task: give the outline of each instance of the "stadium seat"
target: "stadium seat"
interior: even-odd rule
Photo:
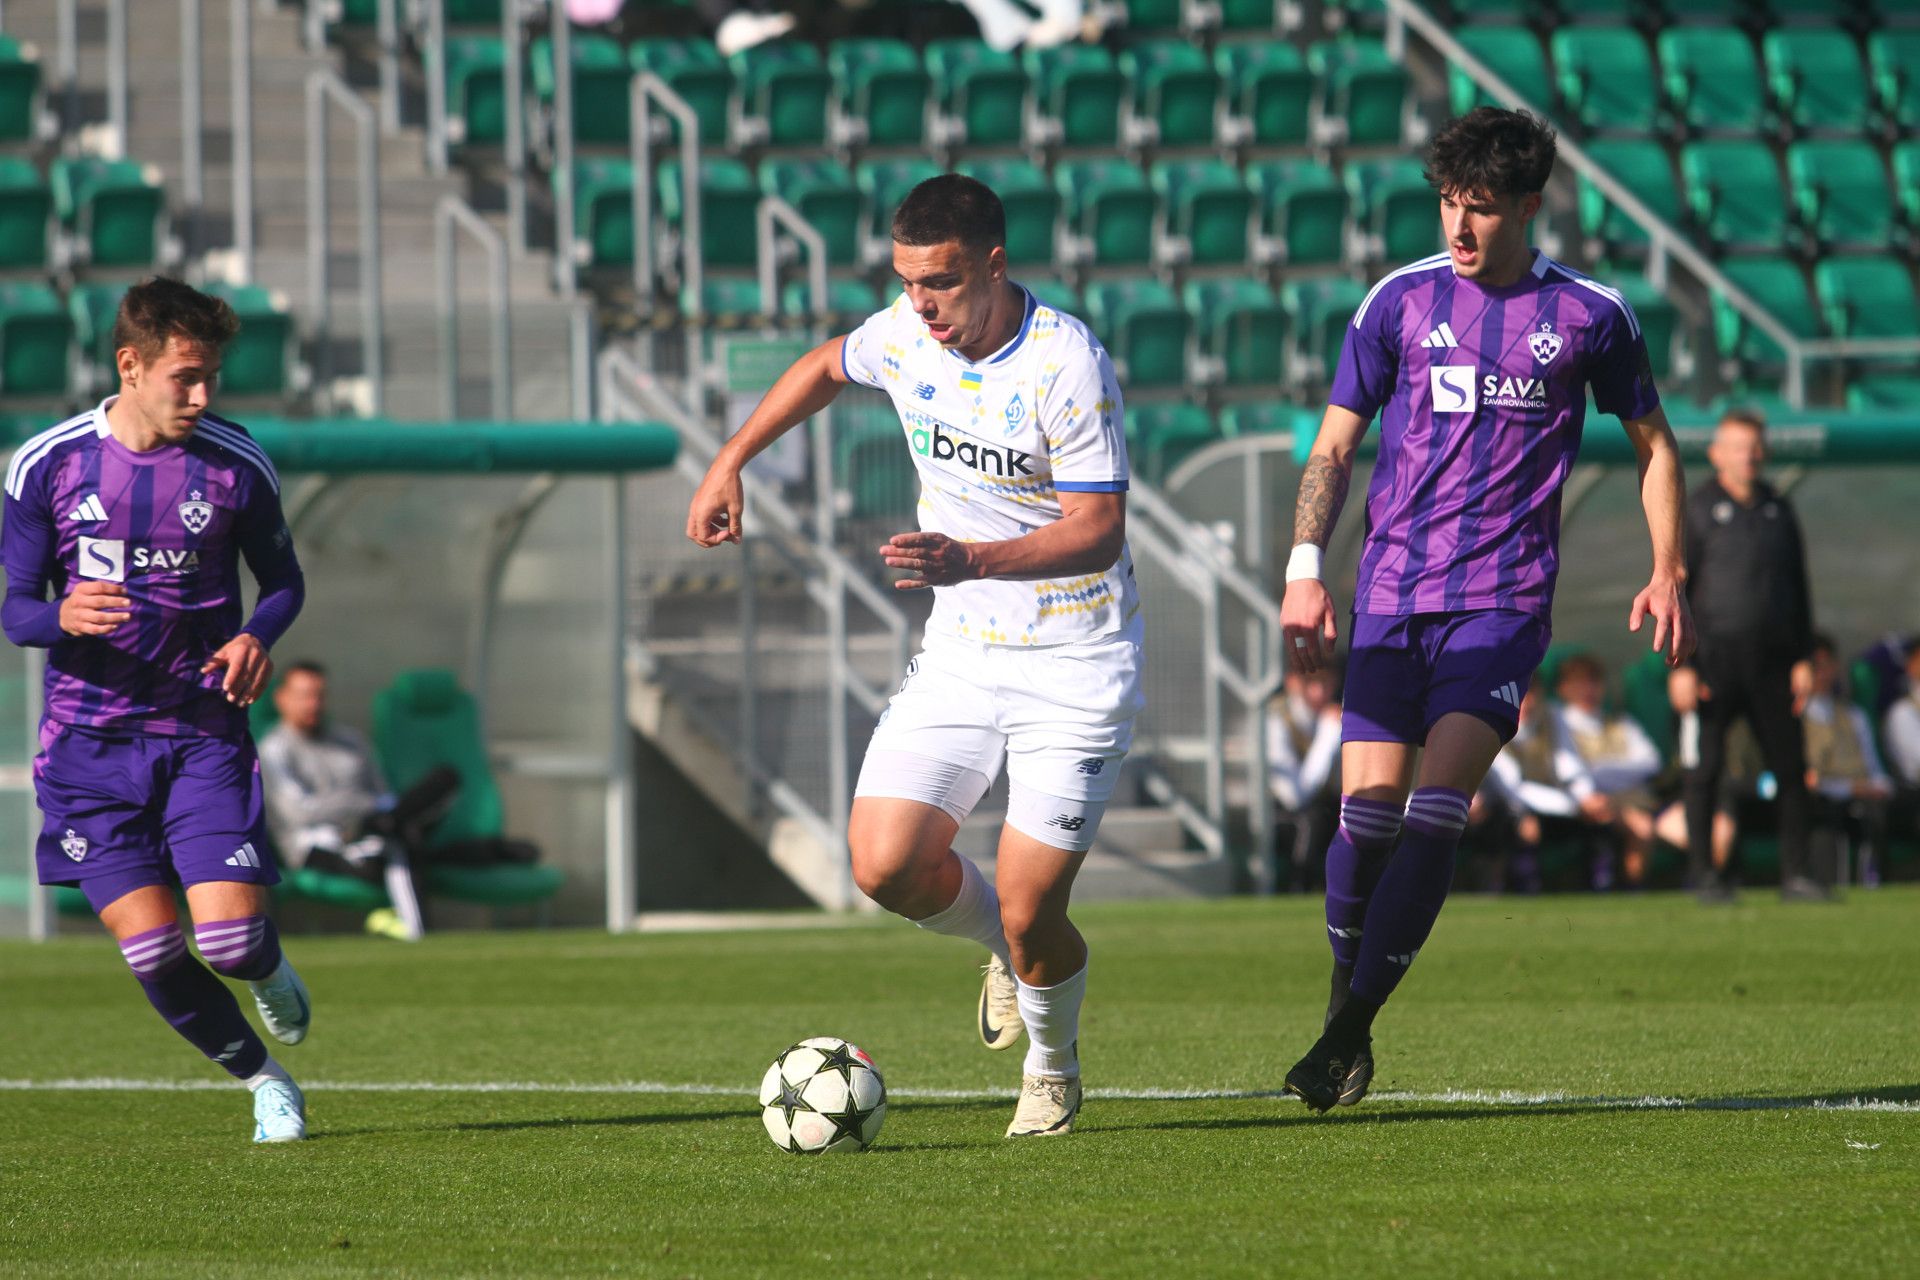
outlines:
[[[1161,483],[1187,457],[1220,438],[1210,415],[1204,407],[1190,402],[1161,402],[1128,406],[1126,428],[1131,464],[1153,483]]]
[[[729,156],[703,157],[700,184],[702,207],[702,260],[708,266],[755,266],[758,258],[757,231],[758,189],[745,164]],[[684,222],[683,168],[676,158],[660,163],[656,184],[661,210],[669,226],[679,232]]]
[[[625,49],[609,38],[575,31],[570,40],[573,74],[572,97],[574,139],[579,145],[624,146],[630,139],[632,69]],[[556,65],[550,38],[542,36],[531,41],[528,54],[528,73],[535,97],[551,118],[556,99]]]
[[[1670,224],[1678,224],[1683,209],[1667,148],[1651,139],[1598,138],[1588,143],[1587,154],[1652,210]],[[1607,200],[1599,188],[1583,176],[1578,181],[1578,211],[1582,234],[1608,257],[1623,251],[1643,254],[1650,240],[1644,229]]]
[[[0,35],[0,142],[21,143],[34,141],[38,137],[41,109],[41,66],[29,49],[11,36]]]
[[[1588,131],[1642,135],[1652,132],[1660,115],[1652,60],[1645,40],[1637,31],[1624,26],[1616,28],[1562,27],[1549,39],[1559,94],[1572,118]]]
[[[734,54],[731,59],[744,115],[757,123],[759,140],[771,146],[819,146],[826,141],[827,102],[833,85],[817,49],[812,44],[783,40],[761,44]]]
[[[1243,277],[1225,279],[1188,281],[1182,293],[1186,308],[1194,320],[1200,353],[1219,363],[1223,383],[1232,386],[1283,382],[1286,315],[1273,291],[1259,281]]]
[[[66,303],[79,366],[76,380],[85,383],[76,388],[76,394],[89,396],[118,386],[118,380],[112,331],[119,304],[128,287],[125,283],[79,283],[69,291]]]
[[[1819,323],[1804,273],[1797,264],[1780,256],[1730,260],[1719,265],[1726,276],[1795,336],[1805,338],[1818,337]],[[1780,346],[1740,314],[1717,290],[1711,298],[1715,348],[1723,358],[1777,368],[1785,359]]]
[[[74,323],[50,287],[37,282],[0,282],[0,397],[11,399],[67,396],[69,390],[70,366],[69,350]]]
[[[450,36],[446,41],[445,99],[448,139],[453,145],[498,145],[505,138],[505,49],[500,39],[491,35]]]
[[[1120,105],[1127,85],[1111,55],[1098,45],[1069,44],[1050,48],[1025,50],[1022,58],[1032,86],[1036,111],[1048,126],[1045,141],[1069,147],[1113,146],[1118,142]]]
[[[163,257],[165,199],[158,170],[135,162],[82,156],[56,159],[49,169],[55,209],[62,222],[76,236],[76,258],[95,266],[146,267]]]
[[[1078,290],[1057,276],[1051,275],[1022,276],[1018,281],[1028,289],[1039,303],[1076,318],[1083,319],[1085,310],[1084,300]]]
[[[634,42],[627,51],[632,71],[652,73],[687,102],[698,118],[701,143],[714,146],[726,143],[729,105],[734,83],[733,75],[711,41],[696,39],[645,39]],[[670,138],[678,142],[678,123],[670,120]]]
[[[832,323],[849,330],[883,307],[873,287],[861,278],[835,276],[828,279],[827,316]],[[797,279],[788,282],[780,291],[780,315],[798,319],[812,318],[808,281]]]
[[[1579,23],[1618,28],[1649,18],[1648,7],[1652,0],[1584,0],[1577,6],[1570,6],[1558,16]]]
[[[1882,255],[1825,257],[1814,265],[1814,290],[1828,331],[1836,338],[1910,338],[1920,334],[1920,309],[1910,274],[1898,265],[1891,266]],[[1915,362],[1910,356],[1896,361],[1910,370]]]
[[[443,0],[443,12],[446,23],[451,26],[464,26],[487,25],[497,29],[501,23],[504,0]]]
[[[279,397],[293,391],[292,374],[298,363],[295,324],[287,296],[256,285],[208,284],[207,293],[226,299],[242,323],[238,335],[226,348],[220,370],[219,390],[223,397]]]
[[[843,396],[833,409],[832,429],[838,514],[845,518],[868,519],[909,515],[921,488],[910,451],[902,447],[902,425],[889,402],[876,395]]]
[[[1538,13],[1539,6],[1529,0],[1451,0],[1447,7],[1456,21],[1466,23],[1484,23],[1513,24],[1522,22]]]
[[[854,182],[861,196],[866,211],[864,223],[868,235],[877,243],[889,243],[892,215],[906,195],[918,184],[942,173],[942,169],[931,161],[918,158],[903,159],[863,160],[854,171]],[[1049,225],[1048,238],[1050,244],[1052,230]]]
[[[752,277],[710,275],[703,277],[697,305],[690,281],[683,282],[679,292],[679,304],[683,314],[691,316],[697,312],[708,325],[721,328],[737,328],[760,324],[768,315],[767,300],[763,297],[758,281]]]
[[[1346,326],[1365,297],[1368,287],[1344,277],[1323,277],[1289,281],[1281,289],[1282,304],[1292,321],[1293,351],[1288,365],[1302,376],[1316,376],[1321,382],[1329,381],[1336,369]]]
[[[1868,37],[1867,46],[1876,103],[1883,119],[1896,135],[1910,135],[1920,127],[1920,29],[1887,29],[1874,32]]]
[[[1783,243],[1788,217],[1779,168],[1771,148],[1762,142],[1743,140],[1719,140],[1690,143],[1681,150],[1680,169],[1692,217],[1704,235],[1720,250],[1777,252]]]
[[[784,198],[820,233],[826,243],[828,262],[839,267],[857,262],[862,201],[852,174],[839,161],[825,158],[774,158],[762,161],[758,173],[760,192]]]
[[[1132,33],[1164,32],[1181,28],[1183,0],[1123,0],[1122,6],[1127,30]]]
[[[475,700],[461,686],[454,671],[443,669],[419,669],[401,672],[388,687],[375,694],[372,707],[373,739],[386,780],[397,791],[403,791],[437,768],[450,767],[458,773],[461,785],[449,808],[428,837],[431,847],[464,840],[496,838],[504,833],[502,797],[494,780]]]
[[[1846,396],[1847,408],[1854,412],[1897,412],[1909,415],[1920,415],[1920,378],[1900,375],[1856,375],[1848,380]]]
[[[1660,33],[1656,40],[1664,91],[1680,123],[1690,131],[1749,135],[1760,129],[1765,119],[1765,98],[1758,64],[1749,37],[1738,29],[1714,27],[1672,27]]]
[[[1150,183],[1166,208],[1168,230],[1186,241],[1191,263],[1206,265],[1236,264],[1249,261],[1249,234],[1253,209],[1253,194],[1238,172],[1218,160],[1162,160],[1153,166]]]
[[[827,63],[834,82],[834,100],[847,138],[874,146],[920,145],[926,139],[926,109],[929,79],[918,53],[905,42],[891,39],[841,39],[829,45]]]
[[[1202,49],[1187,41],[1167,40],[1132,45],[1120,55],[1120,66],[1131,87],[1130,106],[1134,129],[1140,139],[1169,147],[1210,145],[1214,139],[1221,79]]]
[[[1219,30],[1228,33],[1268,33],[1281,29],[1280,0],[1216,0],[1216,6],[1219,11]]]
[[[1113,356],[1124,384],[1130,388],[1177,387],[1187,379],[1187,344],[1191,326],[1189,315],[1168,286],[1148,276],[1092,283],[1085,291],[1088,324]]]
[[[932,80],[933,94],[950,137],[946,140],[970,147],[1015,146],[1022,141],[1028,91],[1028,76],[1012,53],[995,50],[977,39],[945,39],[929,42],[925,49],[925,63]]]
[[[1041,169],[1026,159],[978,159],[961,163],[957,170],[989,185],[1001,199],[1007,221],[1006,252],[1015,269],[1052,264],[1056,254],[1056,228],[1062,203],[1061,196]]]
[[[1892,151],[1894,188],[1899,204],[1899,216],[1907,228],[1910,253],[1914,246],[1915,233],[1920,232],[1920,141],[1909,141],[1897,145]]]
[[[1156,210],[1156,199],[1145,175],[1133,166],[1121,160],[1099,159],[1064,162],[1054,170],[1054,181],[1062,199],[1068,229],[1086,242],[1089,259],[1097,265],[1147,265],[1152,259]]]
[[[1344,254],[1348,196],[1330,168],[1314,160],[1300,159],[1249,165],[1245,174],[1258,199],[1263,236],[1262,256],[1287,266],[1327,265],[1341,262]]]
[[[1394,144],[1400,139],[1410,89],[1407,71],[1388,55],[1381,40],[1363,36],[1345,36],[1312,45],[1307,62],[1321,84],[1321,117],[1330,140],[1358,146]]]
[[[1532,30],[1522,25],[1504,26],[1472,26],[1461,29],[1456,36],[1464,48],[1538,110],[1550,113],[1553,108],[1553,81],[1540,40]],[[1480,105],[1502,105],[1482,89],[1457,65],[1449,67],[1449,99],[1452,112],[1458,116]]]
[[[1761,45],[1772,93],[1784,120],[1797,131],[1857,134],[1865,129],[1870,109],[1869,86],[1859,49],[1853,37],[1841,30],[1791,30],[1768,31]]]
[[[1379,161],[1348,163],[1343,175],[1357,223],[1367,232],[1374,255],[1396,264],[1426,256],[1438,249],[1441,235],[1436,196],[1425,179],[1420,161],[1402,157]]]
[[[1787,151],[1787,168],[1799,222],[1818,245],[1884,248],[1891,239],[1894,216],[1893,197],[1877,147],[1860,140],[1796,143]]]
[[[572,251],[577,264],[590,267],[609,267],[632,263],[635,249],[635,225],[632,205],[633,167],[628,160],[610,157],[584,157],[576,160],[572,168],[574,219]],[[557,191],[561,176],[557,170],[552,177]]]
[[[1322,414],[1319,409],[1286,404],[1268,398],[1256,401],[1227,404],[1221,411],[1219,421],[1220,433],[1227,438],[1288,432],[1315,433]]]
[[[1782,24],[1807,24],[1839,28],[1859,19],[1864,9],[1869,16],[1873,14],[1873,0],[1865,0],[1864,4],[1851,0],[1763,0],[1769,19]]]
[[[0,270],[40,269],[47,266],[50,259],[53,200],[51,187],[30,161],[14,156],[0,156]]]
[[[1297,46],[1289,42],[1263,41],[1223,44],[1215,50],[1214,64],[1223,84],[1229,122],[1223,143],[1261,146],[1305,146],[1312,140],[1310,134],[1314,81]]]
[[[1625,298],[1639,326],[1648,350],[1650,367],[1657,378],[1667,377],[1673,369],[1675,338],[1679,328],[1677,310],[1665,293],[1636,271],[1601,277],[1601,283],[1618,290]]]

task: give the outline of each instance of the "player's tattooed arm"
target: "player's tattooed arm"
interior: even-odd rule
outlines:
[[[1330,457],[1317,454],[1309,458],[1301,480],[1297,498],[1293,545],[1309,543],[1324,549],[1343,508],[1351,479],[1350,462],[1344,467]]]

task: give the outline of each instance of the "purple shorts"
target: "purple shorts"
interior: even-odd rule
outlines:
[[[1357,614],[1353,616],[1343,712],[1343,741],[1378,741],[1423,744],[1433,725],[1448,713],[1463,712],[1482,718],[1507,742],[1517,730],[1520,702],[1551,641],[1547,621],[1517,610],[1488,609],[1463,612],[1401,615]]]
[[[228,881],[271,885],[280,878],[266,834],[260,772],[251,738],[110,735],[43,720],[40,752],[33,765],[36,794],[44,821],[36,852],[38,878],[43,885],[79,885],[96,911],[127,893],[146,886]]]

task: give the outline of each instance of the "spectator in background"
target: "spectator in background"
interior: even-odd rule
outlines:
[[[1749,790],[1762,767],[1749,729],[1741,722],[1728,734],[1725,761],[1711,821],[1710,864],[1716,871],[1729,864],[1738,832],[1737,813],[1741,795]],[[1676,761],[1684,778],[1698,767],[1700,683],[1698,673],[1688,666],[1671,671],[1668,678],[1669,699],[1676,718]],[[1691,856],[1685,803],[1676,801],[1668,805],[1656,818],[1655,836]]]
[[[1869,708],[1874,724],[1884,723],[1887,712],[1917,684],[1907,674],[1909,661],[1916,650],[1920,650],[1920,633],[1890,632],[1861,654],[1858,660],[1872,672],[1875,682],[1873,705]]]
[[[1814,810],[1824,836],[1836,846],[1842,837],[1867,849],[1870,855],[1863,860],[1863,880],[1871,879],[1871,851],[1884,848],[1893,785],[1879,757],[1870,722],[1864,712],[1838,695],[1840,672],[1836,647],[1830,636],[1815,635],[1810,657],[1795,670],[1808,768],[1805,782],[1814,796]]]
[[[1292,891],[1307,891],[1322,880],[1324,855],[1338,822],[1340,789],[1341,710],[1335,673],[1324,669],[1307,675],[1290,669],[1282,691],[1269,706],[1266,725],[1271,788],[1282,826],[1282,848],[1291,848],[1289,871]]]
[[[1885,737],[1888,753],[1900,782],[1907,788],[1920,789],[1920,644],[1907,650],[1905,669],[1908,680],[1908,692],[1891,705],[1885,716]]]
[[[1610,828],[1617,818],[1611,802],[1603,795],[1547,699],[1537,674],[1522,699],[1518,730],[1496,758],[1487,776],[1486,789],[1509,821],[1515,845],[1509,864],[1509,879],[1522,892],[1537,892],[1540,887],[1539,851],[1543,840],[1557,829],[1590,842],[1596,828]]]
[[[1794,715],[1789,673],[1811,648],[1812,611],[1801,532],[1791,505],[1760,476],[1767,452],[1764,421],[1756,412],[1730,411],[1719,422],[1708,453],[1715,475],[1690,494],[1687,505],[1688,598],[1700,637],[1695,664],[1701,675],[1699,763],[1687,779],[1685,797],[1693,887],[1705,903],[1731,902],[1729,879],[1708,862],[1711,819],[1725,762],[1727,732],[1738,719],[1747,721],[1778,784],[1781,894],[1787,901],[1823,901],[1832,897],[1831,889],[1808,874],[1809,797],[1801,727]]]
[[[1659,803],[1650,786],[1663,767],[1661,753],[1639,724],[1628,716],[1608,716],[1605,711],[1606,671],[1597,658],[1577,653],[1561,661],[1556,675],[1556,691],[1562,704],[1558,712],[1564,736],[1584,763],[1598,792],[1607,799],[1613,811],[1613,826],[1622,848],[1622,869],[1629,884],[1644,884]],[[1611,850],[1602,850],[1594,867],[1594,888],[1605,889],[1612,885]]]

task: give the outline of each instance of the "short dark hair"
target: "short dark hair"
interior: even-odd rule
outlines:
[[[221,349],[233,339],[241,327],[234,310],[224,299],[201,292],[175,278],[152,276],[131,287],[120,301],[111,336],[115,351],[132,346],[145,364],[163,355],[169,340],[175,336]]]
[[[1604,665],[1594,656],[1584,653],[1576,653],[1561,660],[1556,671],[1556,687],[1571,678],[1583,675],[1604,685],[1606,681],[1606,671]]]
[[[312,659],[300,659],[288,665],[282,670],[281,677],[282,681],[295,674],[307,674],[323,680],[327,678],[326,668],[319,662]]]
[[[971,249],[986,251],[1005,245],[1006,222],[1003,204],[990,187],[975,179],[952,172],[922,181],[912,189],[896,210],[891,225],[892,240],[910,246],[927,246],[957,241]]]
[[[1527,112],[1482,106],[1447,122],[1431,139],[1426,150],[1423,174],[1436,192],[1502,198],[1542,193],[1554,168],[1557,148],[1556,134],[1543,120]]]
[[[1760,409],[1751,407],[1733,407],[1721,412],[1718,425],[1735,425],[1747,427],[1764,436],[1767,429],[1765,415]]]
[[[1838,653],[1836,640],[1829,634],[1822,632],[1816,632],[1811,636],[1810,653],[1825,653],[1831,657],[1837,657]]]

